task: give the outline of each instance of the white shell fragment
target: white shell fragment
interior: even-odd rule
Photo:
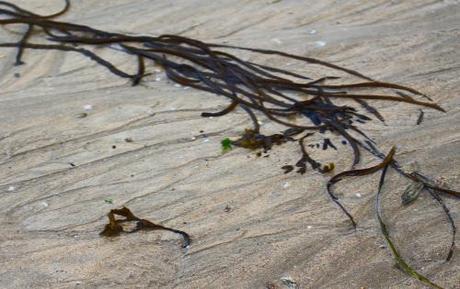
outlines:
[[[315,43],[316,47],[324,47],[326,44],[326,42],[322,41],[316,41]]]

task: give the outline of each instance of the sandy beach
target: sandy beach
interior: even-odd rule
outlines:
[[[428,288],[396,268],[375,216],[374,203],[380,174],[345,180],[335,189],[357,220],[358,228],[353,230],[341,211],[328,198],[324,188],[331,175],[308,170],[306,174],[284,174],[281,167],[297,161],[299,154],[295,146],[283,146],[269,152],[267,157],[257,157],[255,152],[240,148],[222,154],[221,139],[238,137],[249,125],[248,116],[240,109],[226,116],[209,119],[199,116],[202,111],[217,111],[227,106],[228,101],[216,95],[174,85],[159,68],[136,87],[81,55],[59,51],[25,51],[22,66],[14,66],[16,49],[0,48],[0,289],[42,288],[281,289],[413,289]],[[410,86],[428,95],[445,109],[446,113],[424,108],[424,121],[416,126],[420,107],[407,104],[378,101],[373,103],[385,117],[386,123],[372,121],[364,128],[384,152],[397,145],[396,159],[405,167],[414,167],[453,190],[460,190],[460,4],[457,0],[434,1],[376,1],[218,0],[213,1],[183,0],[174,1],[82,0],[72,2],[71,10],[57,19],[105,30],[129,34],[177,34],[209,42],[273,49],[321,59],[364,73],[374,79]],[[413,267],[446,289],[460,289],[460,252],[456,248],[452,260],[444,262],[451,239],[451,228],[440,206],[424,192],[414,204],[402,207],[400,197],[409,182],[394,171],[389,171],[384,193],[383,212],[393,238],[402,254]],[[98,236],[107,222],[107,212],[126,205],[139,217],[185,231],[192,237],[192,246],[183,250],[180,235],[164,231],[140,232],[109,239]],[[233,53],[244,59],[302,72],[318,78],[323,71],[312,65],[240,51]],[[351,149],[344,146],[339,151],[319,149],[313,153],[319,158],[334,161],[338,171],[345,169],[352,156]],[[19,0],[14,3],[35,12],[45,14],[57,11],[64,6],[61,0]],[[20,25],[0,26],[0,42],[18,41],[26,28]],[[133,60],[109,50],[100,49],[100,55],[108,57],[119,66],[132,70]],[[455,221],[460,225],[460,206],[457,198],[442,195]],[[377,164],[375,158],[365,154],[360,167]],[[268,130],[276,128],[262,116],[262,128]]]

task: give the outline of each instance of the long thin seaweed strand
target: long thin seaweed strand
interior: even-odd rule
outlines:
[[[382,190],[387,170],[391,163],[387,163],[383,168],[379,183],[378,189],[376,197],[375,208],[378,221],[383,235],[385,239],[389,246],[395,260],[400,269],[410,276],[433,288],[440,289],[444,288],[436,284],[423,275],[419,273],[408,264],[403,258],[399,252],[391,239],[387,226],[383,220],[381,204]]]

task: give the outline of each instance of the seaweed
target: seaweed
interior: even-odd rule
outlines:
[[[417,119],[416,124],[419,125],[423,122],[424,118],[424,111],[420,109],[418,118]]]
[[[281,167],[284,171],[285,174],[289,173],[294,170],[294,167],[291,165],[286,165],[282,167]]]
[[[386,173],[389,167],[393,156],[390,151],[390,154],[386,157],[391,159],[385,163],[381,175],[379,183],[378,188],[375,204],[376,215],[380,226],[381,231],[385,239],[389,246],[395,260],[397,267],[410,276],[418,280],[428,286],[438,289],[443,289],[442,287],[434,283],[411,267],[403,258],[393,242],[390,237],[390,234],[387,226],[383,219],[381,204],[382,193],[382,189],[384,184]]]
[[[323,141],[323,145],[322,148],[323,150],[327,150],[328,147],[332,147],[335,150],[337,150],[337,147],[333,144],[329,138],[325,138]]]
[[[185,248],[191,245],[191,238],[186,232],[156,224],[149,221],[145,219],[141,219],[137,217],[126,207],[122,207],[121,209],[112,209],[107,215],[109,222],[100,233],[101,236],[110,237],[118,236],[122,233],[132,233],[143,230],[165,230],[173,232],[178,234],[182,236],[184,241],[182,247]],[[134,229],[128,231],[123,228],[123,223],[127,222],[135,222],[136,225]],[[124,219],[118,219],[115,217],[116,215],[124,217]]]
[[[226,138],[222,140],[221,143],[222,148],[222,152],[224,152],[224,153],[231,150],[232,148],[232,141],[228,138]]]
[[[410,204],[415,201],[418,197],[421,191],[423,190],[424,186],[422,183],[418,182],[413,182],[407,186],[405,190],[401,196],[401,201],[404,206],[406,206]]]
[[[332,176],[325,187],[331,199],[347,215],[353,226],[357,226],[356,221],[333,192],[333,185],[346,177],[367,175],[383,170],[377,198],[377,214],[382,231],[400,267],[411,276],[427,284],[435,286],[405,263],[389,237],[388,229],[381,216],[380,207],[381,190],[387,168],[391,166],[401,175],[418,184],[418,188],[409,190],[402,199],[405,204],[414,201],[420,192],[427,191],[443,210],[452,228],[452,240],[446,260],[451,260],[454,251],[456,227],[449,210],[442,199],[442,194],[460,198],[460,192],[441,187],[419,172],[406,173],[394,158],[395,147],[386,155],[381,152],[373,140],[362,130],[362,126],[375,119],[386,122],[372,101],[385,101],[403,103],[444,112],[446,111],[426,95],[408,86],[375,80],[360,72],[318,59],[275,50],[254,48],[203,42],[199,40],[170,34],[156,36],[138,35],[128,35],[99,30],[85,25],[53,20],[70,9],[70,0],[66,0],[63,10],[50,15],[38,15],[6,1],[0,1],[0,25],[19,24],[25,25],[27,29],[17,42],[0,43],[0,47],[11,47],[17,49],[15,65],[24,64],[23,59],[29,50],[53,50],[76,53],[98,63],[116,76],[128,79],[133,86],[139,85],[147,75],[151,74],[149,65],[153,63],[161,67],[172,82],[225,98],[229,104],[222,110],[215,112],[202,112],[203,117],[221,117],[237,110],[245,111],[253,125],[240,134],[236,140],[224,139],[221,144],[224,152],[234,146],[258,151],[257,155],[289,142],[298,144],[301,156],[295,165],[299,174],[304,175],[309,167],[322,174],[334,171],[337,166],[332,162],[322,163],[310,157],[305,145],[305,139],[316,133],[323,137],[322,148],[338,149],[326,135],[338,136],[345,148],[350,146],[353,156],[349,169]],[[144,230],[168,230],[182,235],[185,247],[190,244],[190,238],[185,232],[161,226],[136,217],[126,208],[109,212],[109,223],[101,234],[105,236],[112,236]],[[314,79],[304,74],[273,66],[244,60],[231,53],[239,51],[294,60],[307,65],[318,65],[333,71],[335,74]],[[118,50],[137,62],[134,72],[125,71],[97,54],[103,48]],[[356,169],[362,158],[362,149],[383,161],[373,167]],[[261,116],[284,128],[277,133],[266,133],[258,120]],[[125,222],[136,222],[136,230],[125,232],[121,225]],[[345,74],[355,79],[345,83],[337,73]],[[286,174],[294,170],[294,165],[286,165],[282,167]],[[423,121],[424,112],[420,110],[417,125]],[[319,149],[321,143],[307,145]],[[116,219],[115,214],[126,218],[121,220]],[[37,37],[38,42],[30,42]],[[362,92],[364,88],[372,92]],[[133,142],[127,138],[125,142]]]
[[[397,148],[393,146],[389,153],[382,162],[374,166],[368,168],[352,170],[344,171],[332,177],[328,182],[326,186],[326,189],[333,202],[336,203],[349,219],[351,222],[354,228],[356,228],[357,224],[352,215],[348,211],[341,203],[338,197],[333,193],[332,188],[333,185],[341,180],[345,177],[354,176],[362,176],[374,173],[380,170],[385,166],[391,162]]]

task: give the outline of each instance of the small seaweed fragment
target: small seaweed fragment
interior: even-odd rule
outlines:
[[[417,120],[416,124],[419,125],[423,122],[424,116],[424,111],[420,109],[419,115]]]
[[[232,141],[228,138],[226,138],[221,141],[222,152],[224,153],[229,151],[232,150]]]
[[[286,165],[280,168],[284,170],[284,174],[290,173],[290,172],[294,170],[294,167],[291,165]]]
[[[408,275],[435,289],[442,289],[444,288],[434,283],[424,276],[419,273],[408,264],[403,258],[397,249],[390,237],[389,231],[387,226],[383,220],[381,204],[382,190],[385,179],[385,176],[388,168],[391,163],[391,161],[384,164],[380,179],[376,198],[375,207],[377,218],[383,235],[390,248],[398,268]],[[393,158],[392,157],[391,153],[387,157]]]
[[[322,149],[325,150],[329,147],[331,147],[335,150],[337,150],[337,147],[333,144],[329,138],[325,138],[323,141],[323,144]]]
[[[185,232],[153,223],[145,219],[141,219],[137,217],[126,207],[122,207],[121,209],[112,209],[108,214],[109,223],[105,226],[103,231],[100,234],[101,236],[110,237],[118,236],[122,233],[133,233],[142,230],[165,230],[173,232],[179,234],[183,237],[184,241],[183,246],[181,246],[185,248],[189,246],[191,242],[190,236]],[[135,228],[129,231],[124,230],[122,224],[128,222],[135,222],[136,224]],[[116,215],[124,217],[124,219],[116,219],[115,217]]]
[[[403,205],[406,206],[415,201],[418,197],[420,193],[423,189],[424,187],[423,183],[419,182],[413,182],[407,186],[405,190],[401,196],[401,200]]]
[[[113,199],[111,198],[107,198],[103,200],[105,201],[104,202],[108,204],[113,204]]]
[[[331,162],[332,163],[329,163],[323,166],[323,168],[321,170],[322,173],[327,173],[333,171],[335,168],[335,164]]]
[[[250,129],[246,129],[244,133],[241,138],[231,143],[236,146],[254,150],[261,148],[266,152],[271,149],[275,145],[280,145],[288,141],[294,140],[289,136],[285,134],[279,134],[265,135],[261,134],[254,130]]]

